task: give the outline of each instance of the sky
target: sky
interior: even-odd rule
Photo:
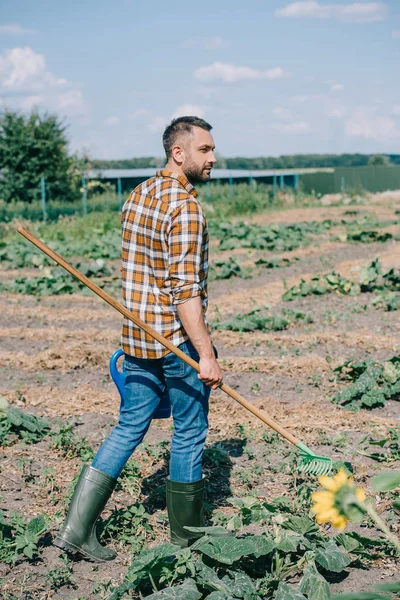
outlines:
[[[212,124],[216,150],[223,156],[275,156],[300,153],[400,153],[400,0],[381,2],[358,1],[216,0],[183,1],[137,0],[69,0],[65,2],[50,0],[0,0],[0,107],[28,112],[35,108],[57,114],[66,125],[71,151],[103,159],[113,159],[162,155],[162,131],[172,118],[188,114],[201,116]]]

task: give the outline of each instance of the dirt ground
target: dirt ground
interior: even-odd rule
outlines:
[[[312,314],[313,323],[299,323],[283,331],[242,333],[215,331],[213,336],[225,374],[225,382],[316,450],[337,460],[350,461],[355,466],[356,482],[368,489],[369,479],[381,465],[359,453],[361,440],[368,433],[384,434],[388,428],[400,425],[400,402],[388,401],[384,408],[354,413],[339,407],[330,401],[341,385],[332,375],[332,368],[348,360],[387,359],[400,352],[400,311],[385,312],[370,305],[370,295],[340,296],[335,294],[307,297],[291,302],[281,302],[285,289],[313,275],[334,269],[349,278],[357,279],[361,267],[378,257],[385,268],[400,267],[400,242],[391,240],[384,243],[354,244],[332,239],[332,230],[309,246],[278,255],[300,259],[286,268],[262,269],[249,279],[234,279],[210,282],[210,322],[267,305],[274,311],[284,307]],[[85,437],[95,451],[118,419],[119,397],[108,371],[109,358],[119,345],[121,317],[98,298],[84,295],[52,296],[38,300],[30,296],[0,294],[0,393],[13,405],[49,419],[52,424],[70,422],[76,435]],[[45,512],[54,519],[54,527],[45,538],[40,558],[34,562],[23,561],[14,566],[0,565],[0,577],[4,586],[0,598],[55,598],[91,600],[106,597],[102,582],[121,583],[129,563],[129,551],[115,540],[111,544],[118,550],[116,562],[100,566],[75,559],[72,567],[75,584],[51,590],[46,579],[50,571],[60,564],[60,551],[50,544],[66,507],[65,495],[81,463],[79,458],[63,457],[47,437],[37,444],[16,444],[1,449],[0,508],[30,517]],[[262,439],[267,427],[221,392],[212,392],[208,449],[224,448],[229,457],[229,467],[222,473],[210,462],[205,464],[209,493],[207,513],[210,524],[218,511],[231,511],[226,498],[251,493],[269,499],[288,493],[292,475],[270,469],[270,465],[279,466],[279,456],[268,456],[269,449]],[[141,501],[150,514],[157,536],[147,540],[150,545],[169,539],[162,488],[167,471],[168,447],[160,443],[172,439],[171,420],[153,421],[144,446],[140,446],[135,455],[142,473],[137,490],[117,489],[106,511]],[[376,562],[368,571],[349,567],[332,585],[332,591],[367,591],[373,584],[400,579],[400,566],[388,559]],[[252,221],[262,224],[344,218],[350,207],[321,207],[279,211],[254,217]],[[395,218],[400,203],[391,196],[355,209],[367,211],[377,219]],[[219,252],[216,244],[212,244],[212,259],[234,255],[242,262],[275,256],[272,252],[243,250]],[[263,473],[252,481],[244,476],[255,463],[263,465]],[[386,504],[377,498],[378,510],[385,514]],[[2,271],[0,277],[9,277],[10,272]],[[400,531],[399,523],[394,523],[394,530]]]

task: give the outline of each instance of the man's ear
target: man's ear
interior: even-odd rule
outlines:
[[[184,148],[180,145],[174,145],[172,148],[172,156],[175,162],[182,165],[185,159],[185,153]]]

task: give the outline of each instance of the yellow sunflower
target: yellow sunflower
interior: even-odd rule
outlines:
[[[366,498],[365,491],[361,488],[356,488],[354,484],[353,478],[347,476],[344,469],[341,469],[334,477],[324,476],[319,476],[319,482],[325,489],[313,493],[311,497],[314,503],[312,510],[316,516],[316,521],[321,524],[331,522],[334,527],[340,530],[344,530],[349,519],[354,520],[359,520],[356,515],[362,515],[366,511],[361,507]]]

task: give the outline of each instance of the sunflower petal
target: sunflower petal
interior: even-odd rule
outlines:
[[[334,493],[330,491],[324,490],[320,490],[316,492],[314,492],[311,496],[312,500],[315,502],[329,503],[331,505],[335,504],[334,503]]]
[[[338,487],[339,487],[336,481],[331,477],[325,475],[321,475],[319,478],[319,482],[322,486],[328,490],[333,492],[337,491]]]
[[[342,531],[346,528],[347,524],[347,518],[341,515],[338,515],[338,517],[332,520],[332,525],[337,529]]]
[[[341,469],[335,476],[334,478],[336,482],[338,487],[336,488],[338,489],[347,483],[348,479],[344,469]]]
[[[366,496],[365,491],[361,488],[356,488],[355,493],[355,495],[357,499],[359,502],[363,502],[366,500]]]

